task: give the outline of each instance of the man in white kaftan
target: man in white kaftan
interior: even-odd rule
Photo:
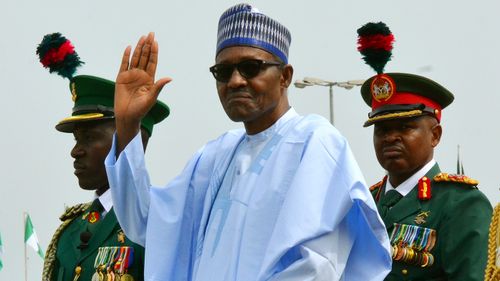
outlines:
[[[347,142],[327,120],[315,115],[300,117],[288,103],[286,89],[292,80],[293,68],[287,63],[288,47],[275,50],[289,45],[289,33],[283,26],[244,3],[228,9],[221,17],[219,31],[234,20],[252,21],[272,26],[263,30],[278,30],[288,44],[276,44],[275,49],[257,40],[250,40],[239,33],[219,35],[216,63],[211,69],[217,81],[218,93],[225,111],[233,121],[242,121],[246,129],[231,131],[208,143],[190,160],[182,173],[164,187],[152,187],[144,163],[144,155],[135,122],[147,108],[145,100],[148,104],[155,100],[160,90],[170,80],[164,79],[153,82],[156,65],[157,45],[152,34],[140,39],[129,64],[130,49],[126,50],[117,81],[115,108],[117,132],[113,146],[106,160],[107,170],[117,216],[128,237],[146,248],[145,280],[247,281],[276,280],[382,280],[390,270],[391,263],[387,233]],[[134,83],[135,74],[151,77],[148,83]],[[253,39],[270,37],[255,35]],[[244,36],[253,36],[247,32]]]

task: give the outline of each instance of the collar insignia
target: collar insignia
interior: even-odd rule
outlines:
[[[418,183],[418,198],[423,201],[431,199],[432,195],[431,188],[431,182],[429,178],[424,176],[424,177],[421,178]]]

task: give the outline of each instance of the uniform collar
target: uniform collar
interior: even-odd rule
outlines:
[[[421,178],[427,174],[436,163],[437,162],[433,159],[432,159],[418,171],[402,183],[396,188],[394,188],[390,182],[390,178],[387,179],[385,192],[387,193],[390,190],[395,190],[399,192],[402,196],[406,196],[417,184],[420,178]]]
[[[104,208],[105,209],[105,213],[109,212],[113,206],[112,200],[111,193],[110,189],[108,189],[100,196],[98,198],[100,202]]]

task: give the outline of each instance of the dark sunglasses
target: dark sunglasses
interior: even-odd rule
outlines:
[[[236,67],[240,75],[247,79],[255,78],[265,67],[272,66],[279,66],[281,67],[284,63],[253,59],[245,60],[235,64],[217,64],[209,68],[214,77],[217,81],[225,83],[229,81]]]

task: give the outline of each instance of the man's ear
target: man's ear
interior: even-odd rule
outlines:
[[[439,144],[441,136],[442,136],[442,128],[440,124],[438,123],[431,128],[432,138],[432,139],[431,143],[433,147],[435,147]]]
[[[281,87],[286,88],[288,88],[292,81],[293,75],[293,69],[292,65],[288,64],[282,67],[281,81],[280,79],[280,81]]]

